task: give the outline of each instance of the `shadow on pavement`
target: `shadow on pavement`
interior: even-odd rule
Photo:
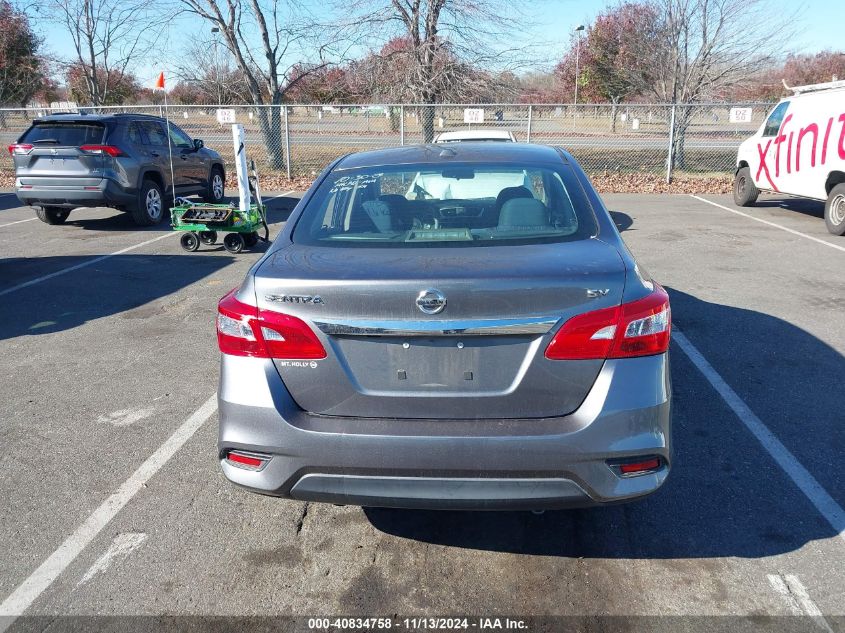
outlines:
[[[266,203],[267,208],[268,222],[274,223],[287,221],[296,205],[300,202],[300,197],[285,196],[273,199]],[[272,230],[271,235],[272,238]]]
[[[0,340],[27,335],[36,336],[71,329],[97,319],[133,310],[178,291],[221,270],[234,261],[234,256],[227,254],[187,254],[181,255],[118,255],[4,296],[0,300],[0,319],[5,325],[0,331]],[[70,267],[90,260],[94,257],[60,256],[48,257],[0,259],[0,291],[21,282]],[[157,309],[166,310],[167,306],[151,309],[149,315],[138,313],[137,318],[154,315]],[[231,288],[220,285],[220,296]]]
[[[664,487],[651,496],[625,505],[552,512],[537,516],[527,512],[470,512],[364,509],[373,527],[389,534],[430,543],[481,550],[562,557],[656,559],[728,557],[760,558],[797,550],[812,541],[830,538],[837,534],[738,419],[679,347],[672,345],[674,461],[672,473]],[[840,469],[827,466],[839,463],[845,439],[840,391],[830,388],[829,377],[845,375],[845,358],[819,339],[783,320],[759,312],[706,302],[690,295],[669,289],[676,324],[773,432],[839,503],[844,503]]]
[[[112,231],[135,231],[162,232],[171,230],[169,211],[166,216],[157,226],[140,227],[133,221],[131,213],[106,207],[96,208],[101,211],[105,211],[110,214],[104,217],[90,218],[79,217],[83,213],[90,209],[80,207],[71,211],[70,215],[64,225],[52,227],[48,230],[60,231],[64,227],[76,227],[86,230],[107,232]],[[296,197],[287,196],[273,199],[266,203],[268,224],[285,222],[300,199]],[[31,212],[31,217],[35,217],[35,207],[23,206],[14,194],[8,195],[0,195],[0,211],[17,208],[22,208]],[[237,204],[237,198],[227,198],[225,202],[233,202]],[[273,231],[271,226],[271,239],[273,236]]]
[[[824,219],[824,213],[825,203],[820,201],[801,198],[794,198],[788,197],[775,199],[767,197],[759,199],[752,207],[770,208],[774,207],[778,207],[820,219]]]
[[[10,194],[0,193],[0,211],[2,211],[22,207],[21,202],[19,201],[14,193]],[[33,217],[35,216],[34,211],[30,208],[28,209],[32,210]],[[28,208],[24,206],[23,208]]]
[[[630,228],[633,224],[633,219],[626,213],[618,211],[609,211],[611,217],[617,228],[621,232],[631,229]]]

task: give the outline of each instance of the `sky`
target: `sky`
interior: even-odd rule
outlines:
[[[581,24],[588,25],[607,7],[617,3],[612,0],[526,0],[526,18],[532,22],[531,36],[532,42],[545,42],[543,57],[552,60],[560,59],[566,49],[574,28]],[[784,45],[783,52],[814,53],[824,50],[843,50],[841,21],[830,18],[842,15],[842,0],[768,0],[772,11],[787,15],[799,11],[798,37]],[[179,54],[178,41],[191,36],[209,37],[210,25],[196,17],[171,20],[162,40],[168,42],[169,46],[161,46],[134,69],[142,85],[152,86],[161,70],[170,78],[175,67],[174,60]],[[34,25],[44,38],[47,49],[53,54],[63,58],[71,58],[74,53],[70,37],[59,27],[39,22]],[[326,0],[304,0],[316,7]],[[168,90],[176,82],[168,79]]]

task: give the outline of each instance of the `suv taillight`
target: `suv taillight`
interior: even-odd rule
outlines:
[[[239,356],[285,359],[322,359],[326,357],[326,353],[318,338],[305,322],[293,316],[276,312],[264,310],[242,303],[235,298],[236,288],[222,298],[218,304],[217,331],[219,348],[222,353]]]
[[[620,358],[653,355],[663,353],[668,349],[671,329],[671,316],[668,293],[656,283],[653,292],[639,300],[582,314],[569,319],[555,335],[545,352],[546,358],[553,360],[571,360]]]
[[[106,154],[113,157],[116,157],[124,155],[121,149],[115,146],[109,145],[82,145],[79,149],[87,153],[94,154]]]
[[[16,143],[8,146],[8,150],[11,155],[23,155],[27,154],[32,150],[34,146],[30,144]]]

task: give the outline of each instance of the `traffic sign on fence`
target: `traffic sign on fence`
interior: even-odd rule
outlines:
[[[234,109],[217,109],[216,114],[217,120],[219,124],[231,124],[236,122],[235,110]]]
[[[753,112],[752,108],[731,108],[729,115],[729,123],[747,123],[751,121]]]
[[[480,108],[464,108],[464,123],[482,123],[484,120],[484,109]]]

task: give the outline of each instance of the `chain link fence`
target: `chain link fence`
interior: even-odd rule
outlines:
[[[689,105],[644,104],[512,105],[504,104],[384,105],[357,105],[224,106],[245,129],[249,155],[262,172],[291,177],[316,175],[331,160],[351,152],[421,143],[445,131],[479,128],[495,128],[512,132],[518,141],[560,146],[572,152],[587,172],[642,172],[670,176],[675,173],[721,175],[732,172],[738,145],[757,130],[774,104],[741,104],[716,103]],[[218,123],[218,106],[170,106],[167,110],[162,106],[135,106],[99,108],[98,112],[132,112],[162,116],[166,115],[193,138],[199,138],[222,155],[231,166],[235,160],[230,125]],[[0,139],[4,147],[16,141],[36,117],[51,113],[49,109],[0,109]],[[465,124],[465,109],[483,109],[483,123]],[[750,109],[742,123],[731,122],[730,111],[737,107]],[[12,163],[7,154],[0,170],[11,171]]]

